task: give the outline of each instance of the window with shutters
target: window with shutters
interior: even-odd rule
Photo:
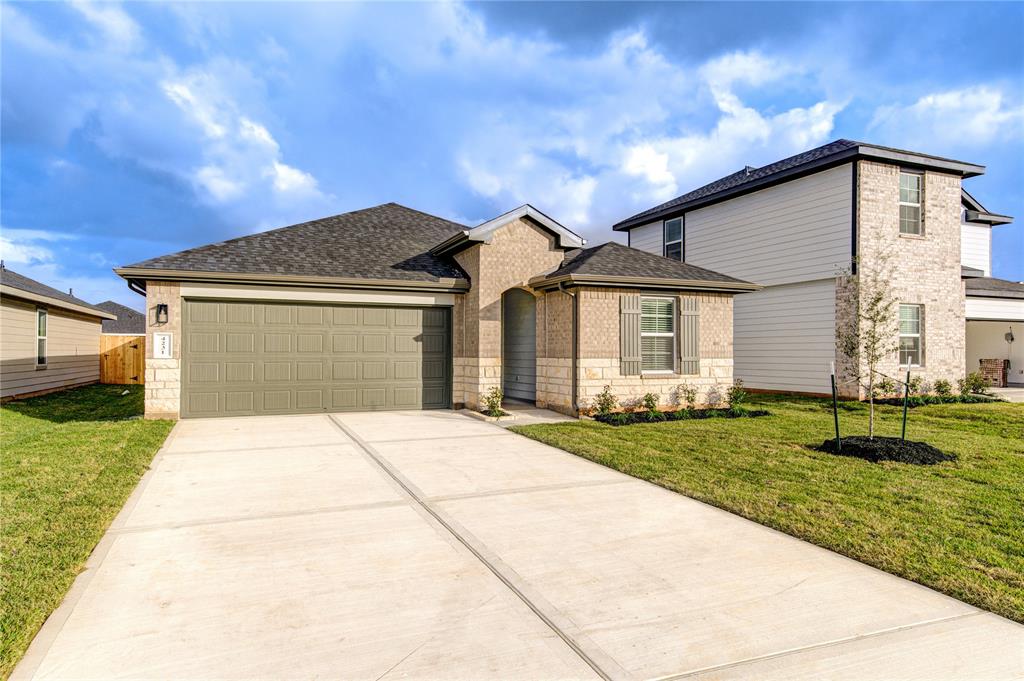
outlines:
[[[644,297],[641,301],[641,348],[642,360],[641,367],[643,373],[673,373],[675,369],[676,339],[675,302],[673,298],[657,297]]]

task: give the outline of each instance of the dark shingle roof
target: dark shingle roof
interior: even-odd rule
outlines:
[[[29,293],[48,297],[58,301],[98,311],[103,311],[99,308],[69,294],[56,289],[6,268],[1,268],[0,273],[0,284]]]
[[[393,203],[378,206],[199,247],[147,260],[128,266],[134,268],[232,273],[436,282],[443,278],[466,279],[466,275],[450,260],[429,254],[430,248],[468,227]]]
[[[543,278],[551,279],[567,275],[581,275],[589,277],[606,277],[642,279],[673,279],[690,282],[702,281],[750,286],[748,282],[683,262],[649,253],[614,242],[610,242],[596,246],[567,252],[561,266]]]
[[[644,223],[647,218],[654,219],[691,205],[701,205],[721,196],[727,196],[753,189],[807,169],[821,167],[851,159],[858,156],[899,159],[895,162],[948,168],[952,172],[961,172],[965,177],[980,174],[985,168],[950,159],[844,139],[839,139],[759,168],[747,167],[664,203],[636,214],[614,225],[613,229],[620,231]]]
[[[667,210],[735,188],[812,162],[820,160],[857,147],[860,143],[850,140],[840,139],[760,168],[747,167],[650,209],[641,212],[615,225],[616,228],[624,224],[639,221],[646,217],[652,217]]]
[[[146,331],[146,318],[143,313],[113,301],[108,300],[94,306],[116,315],[117,320],[102,320],[102,333],[130,334],[143,335]]]
[[[1024,283],[988,277],[965,278],[966,295],[971,296],[1008,298],[1024,298]]]

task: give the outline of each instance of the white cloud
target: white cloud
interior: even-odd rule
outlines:
[[[903,147],[934,147],[938,145],[949,147],[988,145],[999,141],[1024,140],[1024,103],[1012,101],[1000,88],[990,85],[980,85],[973,87],[929,94],[908,105],[897,104],[878,107],[869,127],[886,138],[886,142]]]
[[[241,111],[242,107],[230,92],[230,87],[215,70],[194,69],[162,83],[163,92],[202,132],[203,138],[198,141],[201,164],[190,171],[190,179],[210,203],[222,207],[240,207],[244,210],[268,200],[273,202],[274,209],[262,215],[256,224],[262,225],[275,214],[304,219],[310,217],[313,209],[326,207],[333,198],[320,191],[317,180],[311,173],[284,162],[282,148],[267,127]]]
[[[76,0],[70,4],[88,21],[102,32],[105,44],[120,50],[126,51],[136,49],[141,44],[141,30],[138,25],[116,2],[93,2],[85,0]]]

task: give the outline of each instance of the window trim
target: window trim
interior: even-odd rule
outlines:
[[[897,349],[898,354],[897,361],[899,367],[911,369],[914,368],[920,368],[924,366],[924,305],[917,303],[900,303],[898,306],[898,323],[902,321],[902,308],[917,308],[917,315],[918,333],[903,333],[902,329],[898,329],[898,336],[901,346],[903,338],[917,338],[917,351],[918,359],[917,363],[904,363],[902,355],[903,353],[902,346]]]
[[[924,173],[913,172],[901,169],[899,173],[899,191],[902,192],[902,176],[911,176],[919,178],[918,199],[918,203],[903,201],[901,196],[898,196],[898,204],[899,208],[905,207],[915,207],[918,209],[917,232],[904,232],[902,228],[903,221],[902,216],[898,216],[898,232],[900,236],[905,237],[917,238],[924,237],[925,233],[924,221],[924,206],[925,178]]]
[[[48,309],[44,307],[36,307],[35,341],[36,357],[35,365],[37,369],[45,369],[48,365]],[[43,344],[44,352],[40,355],[39,349],[41,340]],[[43,333],[39,334],[41,323],[42,321]]]
[[[678,368],[678,353],[676,349],[678,345],[678,303],[676,298],[672,296],[646,295],[641,295],[640,340],[641,375],[660,376],[676,375]],[[643,368],[643,337],[672,338],[672,368],[649,370]],[[643,332],[643,304],[644,300],[668,300],[671,305],[671,315],[672,329],[671,333],[659,332]]]
[[[663,221],[663,246],[662,253],[663,257],[670,257],[667,252],[669,245],[679,244],[680,248],[680,262],[685,262],[685,214],[678,217],[664,220]],[[667,241],[667,229],[668,223],[677,220],[680,222],[680,236],[678,240]]]

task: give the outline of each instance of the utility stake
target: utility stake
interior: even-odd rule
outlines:
[[[909,391],[910,372],[908,369],[906,376],[904,400],[903,401],[903,416],[902,427],[901,440],[905,441],[907,418],[908,401]]]
[[[836,451],[837,453],[841,452],[841,442],[839,425],[837,399],[837,387],[833,364],[831,376],[831,382],[833,405],[834,421],[836,440]]]

